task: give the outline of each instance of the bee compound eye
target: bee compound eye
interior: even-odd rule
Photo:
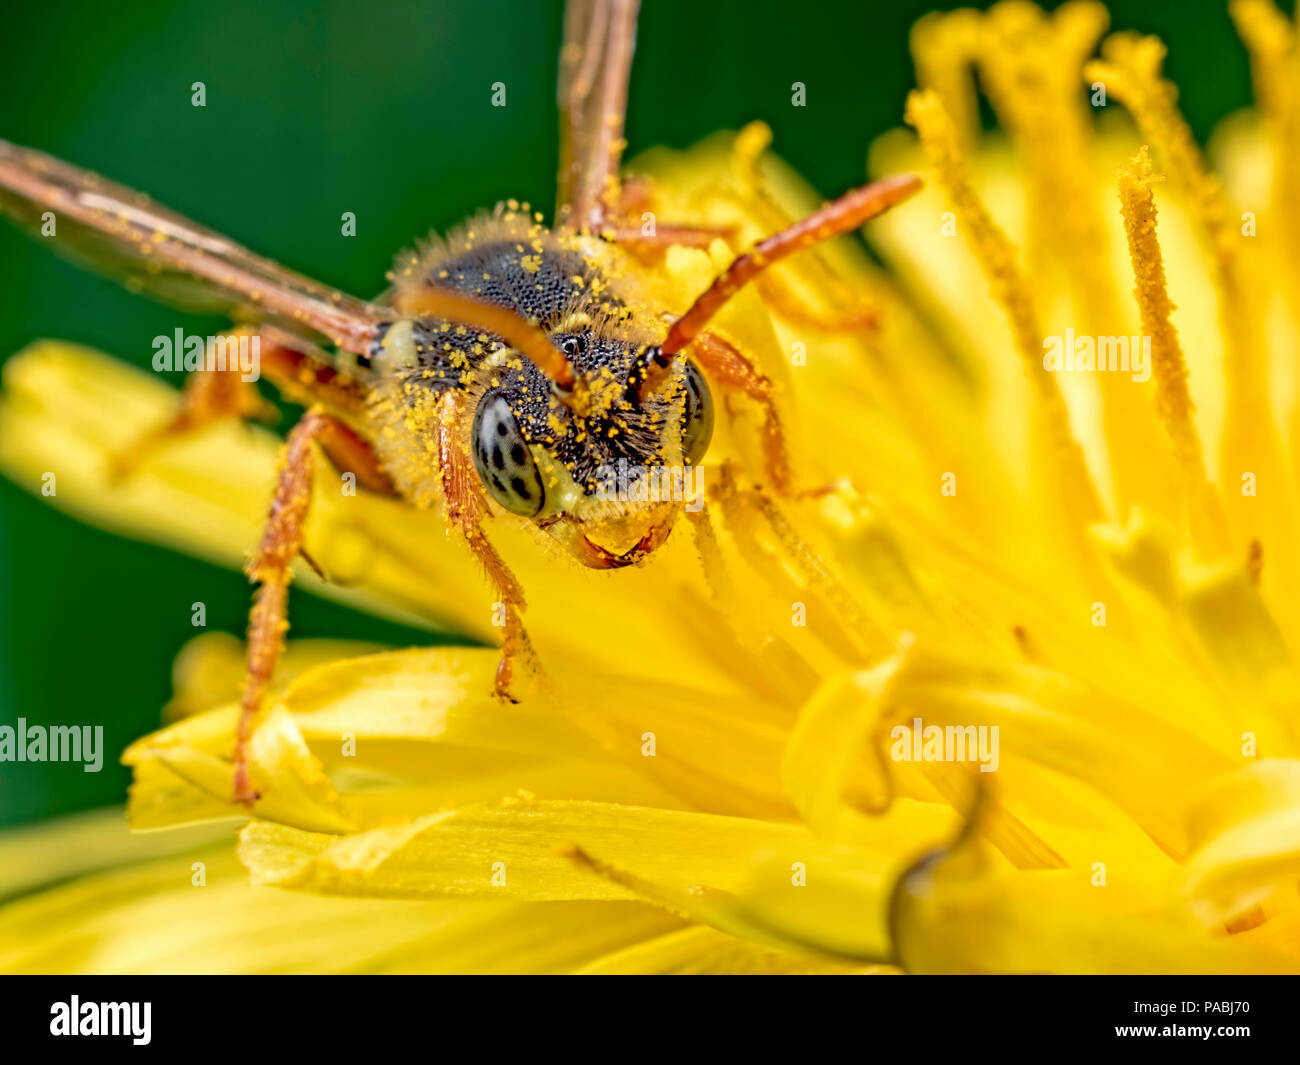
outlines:
[[[685,392],[682,419],[682,449],[684,460],[691,465],[698,464],[707,452],[714,426],[714,409],[710,390],[703,374],[693,361],[687,360],[683,383]]]
[[[478,404],[472,429],[472,453],[479,478],[493,499],[509,512],[526,517],[536,516],[542,510],[545,500],[543,483],[538,469],[507,400],[499,393],[488,392]]]

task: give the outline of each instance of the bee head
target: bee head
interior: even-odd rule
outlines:
[[[603,568],[631,564],[662,542],[683,505],[693,505],[698,494],[699,468],[712,436],[714,407],[703,374],[690,360],[678,359],[667,384],[642,398],[641,376],[653,346],[579,322],[567,322],[551,334],[551,342],[573,362],[590,396],[587,411],[576,412],[557,395],[551,381],[526,360],[506,357],[478,400],[471,432],[471,450],[478,474],[488,495],[505,510],[535,521],[584,563]]]

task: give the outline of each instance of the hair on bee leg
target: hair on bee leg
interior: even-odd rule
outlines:
[[[329,579],[323,568],[305,548],[300,546],[298,554],[317,576],[322,581],[328,583]]]
[[[820,556],[798,534],[776,501],[761,487],[747,487],[739,484],[734,463],[725,463],[721,471],[722,490],[721,499],[728,528],[741,550],[762,571],[762,558],[774,550],[762,542],[759,531],[765,525],[807,584],[823,596],[840,617],[863,655],[879,644],[881,634],[841,580]]]
[[[437,419],[439,473],[447,515],[483,568],[497,595],[503,612],[501,657],[494,677],[493,693],[512,702],[518,702],[517,665],[523,664],[535,674],[539,672],[532,647],[521,618],[527,606],[524,591],[518,580],[488,539],[482,527],[487,508],[470,457],[463,444],[465,434],[462,396],[450,391],[439,403]]]
[[[763,409],[764,417],[759,432],[768,477],[775,492],[784,497],[793,496],[792,477],[784,431],[776,404],[770,379],[760,371],[735,347],[715,334],[706,332],[696,338],[692,351],[694,358],[707,377],[724,391],[741,394],[758,403]]]
[[[258,550],[245,569],[248,575],[258,586],[249,620],[245,676],[241,697],[233,760],[233,801],[250,805],[259,797],[252,785],[247,757],[254,722],[283,650],[287,621],[287,599],[294,558],[300,553],[310,503],[313,469],[312,442],[325,428],[330,416],[312,409],[293,427],[283,449],[279,475],[267,523]]]
[[[233,800],[249,805],[259,797],[249,777],[248,750],[254,723],[284,647],[284,638],[288,628],[287,611],[288,590],[295,558],[301,556],[323,581],[327,578],[322,568],[304,548],[303,541],[311,498],[314,467],[313,444],[336,456],[346,446],[352,466],[363,471],[358,478],[379,488],[391,483],[368,445],[354,430],[317,406],[312,407],[292,429],[283,448],[277,483],[267,523],[257,551],[245,571],[258,586],[249,620],[246,667],[233,760],[234,767]]]
[[[734,600],[734,586],[721,549],[716,529],[707,505],[702,505],[698,511],[685,511],[687,517],[706,582],[715,600],[725,604]]]

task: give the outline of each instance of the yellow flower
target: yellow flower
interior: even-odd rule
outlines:
[[[252,745],[263,796],[231,848],[230,763],[241,648],[231,638],[203,637],[185,650],[167,726],[125,752],[135,774],[128,810],[135,829],[210,833],[147,851],[95,819],[0,842],[0,928],[3,970],[874,971],[1298,971],[1300,960],[1300,685],[1290,650],[1300,639],[1300,483],[1295,476],[1300,87],[1295,29],[1265,0],[1232,5],[1252,59],[1260,110],[1230,120],[1215,138],[1216,177],[1179,118],[1156,40],[1107,31],[1100,5],[1068,2],[1051,15],[1020,2],[922,19],[912,36],[922,88],[908,100],[907,123],[874,145],[871,170],[922,169],[927,192],[871,227],[885,270],[846,240],[790,261],[729,304],[716,326],[776,379],[801,487],[832,486],[797,502],[773,502],[753,485],[761,411],[733,405],[704,471],[709,517],[688,523],[644,567],[610,574],[581,570],[510,521],[491,530],[529,593],[527,624],[545,671],[530,699],[505,707],[487,695],[496,653],[487,649],[382,651],[306,641],[293,645]],[[256,540],[277,457],[275,438],[225,425],[157,453],[137,477],[110,489],[106,459],[174,403],[166,387],[92,352],[46,341],[8,362],[0,418],[0,466],[25,485],[56,468],[59,504],[92,522],[235,564]],[[368,496],[342,497],[322,480],[305,544],[332,582],[299,571],[298,588],[492,641],[490,594],[436,515]],[[654,176],[657,215],[764,235],[816,206],[812,191],[767,151],[767,130],[757,125],[681,152],[648,152],[632,168]],[[710,252],[674,247],[661,267],[666,299],[684,307],[732,254],[720,241]],[[972,74],[977,70],[1004,132],[979,135]],[[1097,372],[1081,355],[1118,359],[1123,336],[1124,372]],[[876,312],[873,329],[844,329],[846,313]]]

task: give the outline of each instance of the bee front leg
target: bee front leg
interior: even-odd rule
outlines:
[[[704,332],[695,338],[690,352],[708,379],[723,390],[741,394],[760,404],[764,412],[764,420],[760,430],[761,443],[772,488],[779,496],[788,497],[795,495],[784,431],[776,404],[770,379],[759,370],[736,348],[713,333]]]
[[[503,615],[503,635],[500,659],[494,676],[493,693],[511,702],[518,702],[520,692],[516,670],[517,665],[531,662],[534,656],[528,636],[522,622],[522,613],[526,606],[523,590],[517,579],[488,540],[479,524],[469,525],[458,523],[468,545],[485,569],[499,597],[498,607]]]
[[[521,618],[526,605],[523,587],[489,540],[482,527],[486,512],[486,504],[465,445],[464,409],[458,394],[452,391],[441,402],[438,412],[438,450],[441,482],[448,519],[464,538],[468,547],[482,565],[497,594],[503,632],[501,655],[494,679],[493,692],[500,697],[517,703],[516,666],[525,662],[534,663],[534,654]]]
[[[284,637],[288,628],[287,602],[294,558],[303,552],[304,532],[310,504],[314,463],[313,444],[319,445],[336,464],[345,458],[362,483],[373,485],[377,491],[392,486],[369,446],[352,428],[317,407],[312,409],[294,426],[284,445],[278,479],[267,523],[258,549],[245,571],[258,586],[249,620],[245,671],[233,760],[233,799],[249,805],[258,798],[249,774],[248,749],[256,717],[284,647]]]

